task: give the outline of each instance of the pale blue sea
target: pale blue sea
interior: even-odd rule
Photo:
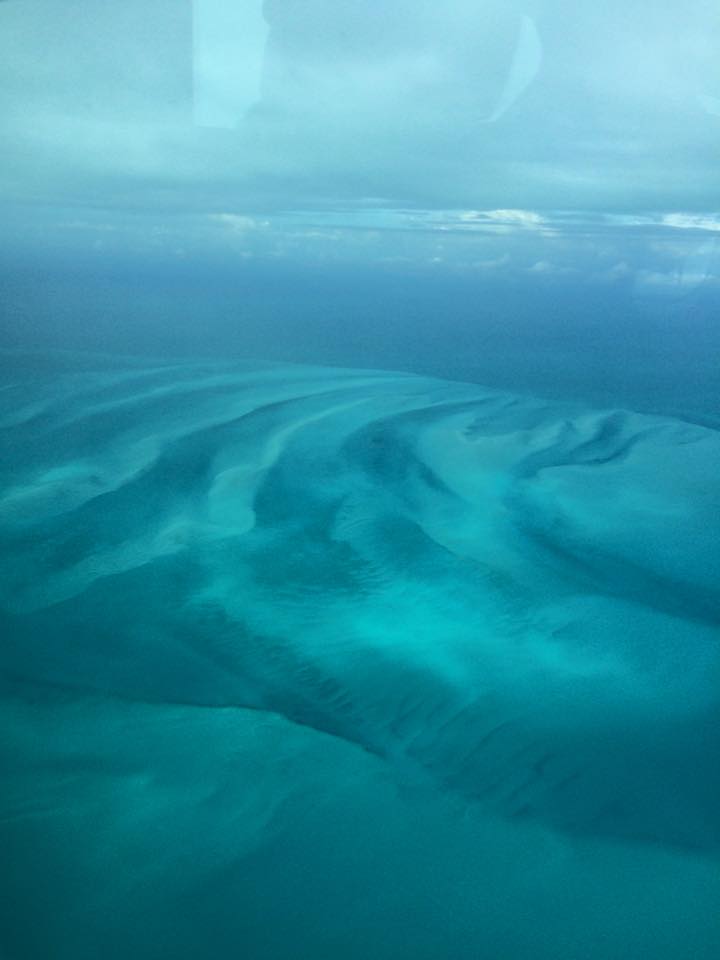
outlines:
[[[706,365],[718,335],[698,346],[666,318],[645,316],[632,337],[597,300],[582,314],[578,288],[564,290],[560,316],[539,299],[512,323],[492,318],[486,290],[468,288],[440,314],[441,286],[413,289],[417,312],[398,313],[402,277],[367,286],[366,278],[319,277],[286,311],[268,296],[261,321],[200,316],[200,297],[177,298],[178,324],[92,326],[93,288],[63,277],[38,292],[15,278],[15,297],[37,312],[2,355],[0,534],[2,538],[2,809],[4,937],[9,958],[419,958],[716,958],[720,843],[718,755],[720,446],[716,368]],[[160,294],[153,280],[132,302],[112,288],[106,310],[117,319],[125,301],[141,315]],[[53,308],[65,312],[62,337],[40,327]],[[245,311],[261,311],[262,289]]]

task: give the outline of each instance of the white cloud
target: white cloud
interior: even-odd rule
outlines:
[[[704,214],[671,213],[662,216],[661,223],[666,226],[682,229],[688,229],[701,230],[715,232],[720,232],[720,217],[714,215]]]
[[[506,254],[499,257],[485,260],[474,261],[471,265],[475,269],[491,271],[493,270],[500,269],[509,265],[511,261],[510,256]]]
[[[619,261],[613,265],[610,269],[605,272],[605,277],[611,281],[622,280],[632,276],[633,272],[632,269],[626,261]]]
[[[236,233],[245,233],[268,228],[271,224],[266,220],[260,220],[249,216],[229,213],[209,214],[210,221],[223,225]]]
[[[149,21],[122,14],[125,5],[76,0],[70,20],[56,0],[0,4],[0,135],[7,146],[0,158],[0,182],[20,199],[39,196],[122,206],[130,195],[149,206],[227,209],[237,202],[251,209],[314,208],[334,202],[363,209],[369,197],[383,197],[385,207],[419,206],[458,211],[467,229],[493,224],[496,229],[549,229],[537,207],[616,209],[629,194],[650,209],[684,209],[696,195],[717,196],[717,175],[712,148],[717,136],[716,19],[703,4],[679,17],[669,0],[657,4],[650,26],[635,4],[619,21],[619,0],[601,12],[544,4],[533,22],[528,5],[517,0],[448,0],[440,5],[391,0],[378,19],[356,0],[317,0],[299,17],[288,3],[265,4],[263,18],[260,0],[196,0],[195,47],[189,5],[153,0]],[[665,224],[716,230],[698,215],[695,223]],[[192,126],[195,122],[237,129],[207,130]],[[551,66],[540,65],[542,43]]]
[[[640,270],[637,275],[636,281],[639,286],[654,288],[665,291],[688,292],[704,284],[715,284],[719,282],[720,278],[712,274],[703,272],[695,272],[687,270],[676,270],[667,272],[648,270]]]
[[[488,223],[532,229],[538,229],[547,225],[546,219],[535,211],[521,209],[497,209],[483,211],[471,210],[458,212],[458,219],[465,223]]]
[[[607,214],[605,218],[606,222],[615,226],[640,227],[667,227],[686,230],[699,230],[715,232],[720,232],[720,216],[714,213],[688,213],[678,211],[658,214]]]
[[[537,261],[527,268],[527,272],[537,275],[548,276],[563,276],[571,274],[575,272],[574,268],[570,266],[557,263],[542,259]]]

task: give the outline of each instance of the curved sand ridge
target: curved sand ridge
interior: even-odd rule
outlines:
[[[252,709],[363,747],[411,782],[431,782],[447,793],[511,820],[539,822],[569,833],[663,843],[716,854],[720,845],[718,766],[720,568],[720,435],[704,427],[621,411],[596,411],[407,375],[312,368],[208,363],[44,374],[0,391],[2,584],[3,654],[7,690],[54,688],[147,703]]]

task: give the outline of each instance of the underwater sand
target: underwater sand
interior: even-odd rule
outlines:
[[[720,433],[707,427],[670,418],[520,396],[410,374],[237,362],[164,363],[18,354],[6,366],[0,397],[0,599],[2,724],[0,816],[4,958],[248,958],[255,960],[362,958],[617,960],[717,960],[720,942]]]

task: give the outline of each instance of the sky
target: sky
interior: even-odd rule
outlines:
[[[627,287],[636,300],[716,295],[720,280],[720,11],[710,0],[640,2],[544,0],[253,0],[126,0],[121,5],[85,0],[0,0],[0,213],[0,252],[7,263],[44,257],[84,260],[197,261],[239,266],[255,260],[419,270],[429,277],[445,270],[518,283],[583,280]]]
[[[710,0],[653,3],[652,15],[640,0],[568,3],[564,0],[331,0],[244,0],[149,0],[100,5],[89,0],[4,0],[0,5],[0,38],[4,155],[1,172],[4,196],[23,200],[58,199],[120,207],[135,204],[170,209],[259,210],[333,208],[363,205],[436,209],[481,208],[706,211],[720,207],[717,167],[720,132],[720,10]]]

